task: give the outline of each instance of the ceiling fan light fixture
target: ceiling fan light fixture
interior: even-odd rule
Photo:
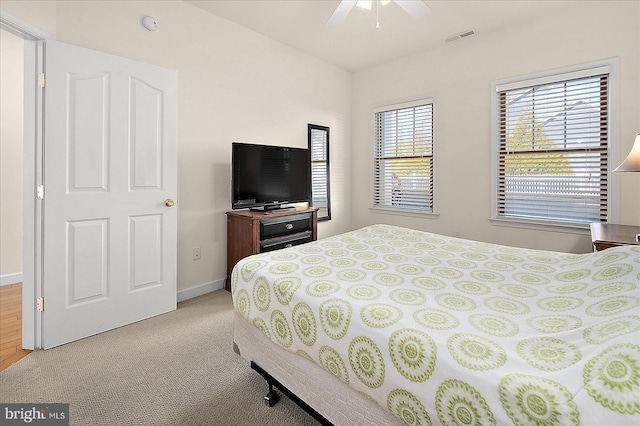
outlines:
[[[371,10],[372,8],[372,0],[358,0],[356,4],[356,6],[362,8],[362,9]]]

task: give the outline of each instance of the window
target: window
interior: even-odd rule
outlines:
[[[498,104],[497,129],[498,160],[497,165],[496,218],[539,222],[560,225],[584,226],[592,222],[606,222],[608,217],[607,187],[609,128],[609,66],[532,80],[505,84],[496,86]]]
[[[312,200],[311,205],[318,208],[318,220],[331,220],[330,197],[330,187],[329,146],[329,127],[308,124],[308,143],[311,159],[312,189]]]
[[[417,102],[381,109],[374,112],[374,160],[373,207],[429,212],[433,212],[433,100],[424,100]]]

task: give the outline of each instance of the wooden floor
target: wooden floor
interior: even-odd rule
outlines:
[[[22,283],[4,286],[0,286],[0,372],[29,354],[31,351],[22,349]]]

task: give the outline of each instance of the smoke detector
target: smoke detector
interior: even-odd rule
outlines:
[[[157,31],[159,26],[157,22],[153,17],[149,16],[144,16],[141,21],[142,26],[147,30],[152,32]]]

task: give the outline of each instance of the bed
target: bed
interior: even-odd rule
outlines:
[[[315,412],[323,423],[341,425],[443,424],[448,425],[639,425],[640,417],[640,246],[625,246],[587,254],[571,254],[516,248],[455,238],[387,225],[373,225],[348,233],[273,252],[263,253],[240,260],[232,272],[231,285],[234,307],[234,349],[272,382],[283,386]]]

